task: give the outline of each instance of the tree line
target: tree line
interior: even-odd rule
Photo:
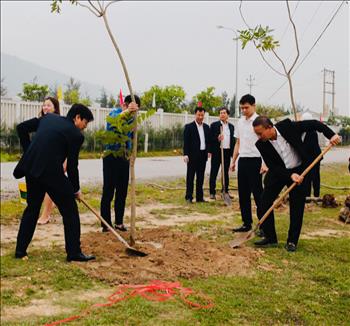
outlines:
[[[230,108],[230,116],[234,118],[236,109],[235,104],[235,96],[230,99],[226,91],[223,92],[219,95],[215,94],[215,87],[211,86],[199,92],[188,101],[186,98],[186,93],[183,87],[178,85],[170,85],[164,86],[154,85],[140,95],[143,110],[150,110],[154,105],[158,108],[162,108],[164,112],[179,113],[186,111],[192,114],[200,101],[203,107],[207,110],[210,115],[214,115],[218,114],[218,109],[224,106]],[[39,84],[36,77],[30,82],[22,84],[22,92],[17,95],[24,101],[33,101],[42,102],[46,96],[60,97],[66,105],[71,105],[79,102],[91,107],[93,101],[90,96],[87,94],[82,95],[81,87],[81,83],[72,77],[67,81],[63,90],[55,84],[52,88],[45,84]],[[104,87],[101,89],[100,97],[94,100],[95,102],[99,103],[101,107],[112,108],[120,105],[118,95],[108,94]],[[268,106],[258,104],[257,109],[258,113],[263,114],[269,113],[272,118],[283,116],[289,114],[289,111],[282,106]],[[6,96],[7,91],[2,78],[1,83],[2,89],[1,96]],[[62,95],[58,96],[61,91]]]

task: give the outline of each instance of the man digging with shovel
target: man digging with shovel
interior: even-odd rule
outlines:
[[[296,251],[302,225],[304,211],[306,190],[303,183],[304,177],[301,175],[304,170],[312,161],[308,154],[302,141],[302,133],[310,131],[315,131],[322,132],[326,138],[330,139],[330,144],[335,145],[339,144],[342,139],[328,127],[322,123],[316,120],[310,120],[293,122],[288,119],[281,121],[274,126],[270,119],[264,116],[259,116],[253,122],[254,131],[260,139],[256,142],[256,146],[261,154],[264,161],[269,169],[264,181],[264,189],[261,198],[261,210],[260,214],[264,214],[272,205],[284,186],[290,186],[294,183],[298,184],[289,192],[290,204],[290,224],[287,241],[285,247],[287,251],[292,252]],[[265,237],[261,240],[254,242],[256,246],[264,247],[277,245],[277,236],[275,228],[274,215],[272,211],[261,226],[264,232]],[[258,217],[261,219],[262,215]]]

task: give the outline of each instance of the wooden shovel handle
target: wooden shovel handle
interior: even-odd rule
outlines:
[[[282,194],[278,199],[274,201],[273,205],[267,210],[263,216],[259,221],[254,229],[254,233],[256,231],[267,218],[274,208],[279,205],[282,201],[291,191],[297,184],[295,181],[291,186],[289,186],[287,190],[284,192]],[[303,172],[300,176],[305,177],[308,172],[319,162],[326,153],[330,150],[333,145],[329,144],[315,159]]]
[[[78,200],[83,203],[101,222],[117,237],[119,241],[120,241],[128,248],[132,249],[132,247],[128,244],[126,240],[119,235],[114,229],[113,227],[109,225],[105,219],[92,207],[83,199],[81,198]]]

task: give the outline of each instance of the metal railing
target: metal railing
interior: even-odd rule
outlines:
[[[1,124],[8,128],[13,128],[14,125],[31,118],[38,116],[41,109],[42,103],[40,102],[29,102],[6,99],[1,98],[1,107],[0,111],[1,115]],[[161,109],[158,109],[155,114],[151,116],[148,120],[143,122],[144,127],[146,125],[154,129],[170,128],[176,125],[184,125],[194,120],[194,114],[182,113],[169,113],[165,112]],[[95,130],[104,128],[106,123],[105,119],[111,110],[110,108],[90,107],[91,110],[94,116],[94,121],[88,124],[88,130]],[[210,116],[206,113],[205,118],[205,122],[210,125],[213,122],[218,120],[218,116]],[[61,113],[64,117],[66,115],[71,106],[61,104]],[[234,118],[230,118],[229,121],[235,125],[238,119]]]

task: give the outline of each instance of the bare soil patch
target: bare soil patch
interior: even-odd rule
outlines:
[[[194,212],[190,214],[184,212],[173,214],[174,210],[184,208],[181,206],[176,206],[167,204],[163,204],[153,203],[155,204],[146,205],[137,208],[137,213],[138,217],[137,226],[143,228],[152,228],[162,226],[177,226],[192,222],[205,221],[228,218],[232,218],[232,211],[226,209],[223,214],[214,216],[207,214]],[[31,246],[45,247],[53,244],[60,246],[64,246],[64,231],[62,223],[62,219],[60,215],[55,215],[47,225],[37,225]],[[92,213],[85,213],[80,215],[81,227],[82,234],[90,232],[98,231],[100,223]],[[20,224],[8,224],[4,225],[0,225],[1,235],[1,243],[8,243],[16,241],[19,225]],[[163,210],[162,218],[160,218],[153,212]],[[125,222],[128,223],[129,217],[125,216]],[[2,256],[7,251],[1,251]]]
[[[61,216],[57,215],[52,218],[48,224],[42,225],[37,225],[34,235],[33,240],[30,246],[46,247],[52,244],[59,245],[64,245],[64,230]],[[18,231],[19,227],[19,222],[18,224],[0,225],[1,239],[1,243],[4,244],[16,241]],[[90,214],[81,214],[80,216],[81,226],[82,232],[88,232],[92,231],[97,230],[96,223],[96,218]]]
[[[201,239],[190,233],[177,231],[164,227],[153,229],[145,229],[137,238],[143,244],[137,245],[138,249],[148,253],[148,257],[129,257],[125,252],[124,246],[110,233],[95,233],[85,234],[82,239],[82,247],[85,252],[95,254],[98,260],[80,265],[89,275],[112,284],[126,283],[131,284],[138,284],[157,279],[171,281],[180,277],[188,279],[199,277],[204,278],[214,275],[246,275],[252,273],[250,267],[254,261],[262,255],[262,251],[246,247],[236,250],[229,248],[227,244],[219,245],[215,242]],[[151,241],[161,244],[161,249],[146,243]],[[128,234],[122,234],[127,239]]]
[[[61,298],[69,297],[72,301],[73,300],[77,302],[89,301],[99,299],[102,303],[106,297],[113,293],[113,289],[94,289],[92,290],[87,290],[79,292],[64,292],[59,294],[57,293],[49,293],[50,298],[40,299],[34,299],[27,305],[23,307],[4,307],[1,311],[1,321],[4,322],[20,320],[28,320],[31,318],[56,315],[63,313],[69,313],[73,311],[73,308],[68,308],[62,305]]]
[[[313,239],[321,237],[350,237],[350,231],[345,230],[327,229],[320,229],[320,230],[309,232],[303,235],[301,235],[301,238],[306,239]]]

